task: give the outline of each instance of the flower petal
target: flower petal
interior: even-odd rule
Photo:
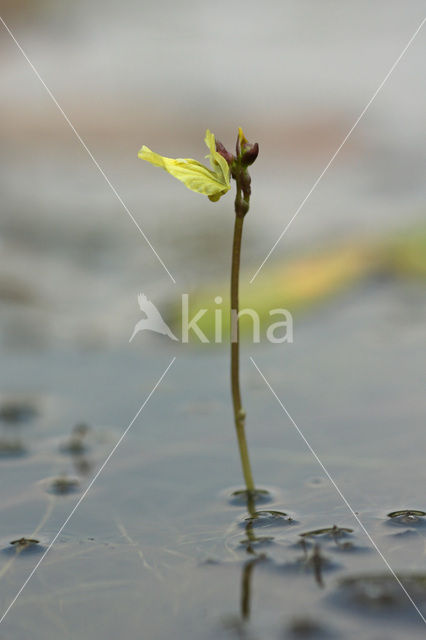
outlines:
[[[175,159],[164,157],[152,151],[144,145],[139,152],[138,157],[149,162],[155,166],[163,168],[173,176],[182,182],[190,189],[201,194],[218,199],[230,189],[230,185],[223,180],[222,174],[214,172],[195,160],[179,158]]]
[[[245,136],[241,127],[239,127],[238,138],[241,151],[243,148],[247,143],[248,142]]]
[[[206,146],[209,148],[210,152],[206,157],[209,158],[210,163],[213,169],[218,176],[219,180],[230,187],[229,176],[229,166],[227,162],[223,156],[217,152],[216,147],[215,136],[207,128],[205,139]]]

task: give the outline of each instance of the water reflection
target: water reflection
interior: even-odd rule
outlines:
[[[258,553],[257,547],[269,544],[274,541],[274,536],[260,536],[256,535],[256,524],[261,526],[279,523],[293,523],[293,519],[283,512],[275,510],[257,510],[256,505],[256,499],[264,500],[270,493],[265,490],[260,490],[252,491],[246,490],[246,505],[248,516],[245,520],[245,531],[246,537],[239,542],[245,547],[246,553],[252,557],[243,564],[241,582],[240,611],[240,615],[243,622],[249,620],[251,611],[251,606],[252,580],[255,566],[262,562],[268,561],[269,559],[266,553]]]
[[[93,466],[88,456],[89,447],[87,440],[92,431],[91,427],[85,423],[78,423],[73,428],[69,438],[60,448],[62,452],[70,455],[72,460],[75,471],[79,475],[85,476],[89,474]]]
[[[251,584],[254,567],[260,562],[266,560],[266,555],[262,554],[246,562],[243,567],[241,583],[241,604],[240,611],[242,620],[245,621],[250,618],[251,606]]]
[[[32,403],[24,399],[13,398],[11,399],[5,399],[0,406],[0,423],[1,427],[0,440],[0,457],[19,457],[27,454],[27,448],[23,440],[21,433],[22,426],[27,424],[34,420],[38,415],[38,408]]]
[[[249,558],[242,562],[240,585],[240,600],[239,623],[235,629],[239,636],[245,638],[248,632],[245,625],[250,619],[252,608],[252,600],[253,584],[256,566],[260,564],[266,565],[276,575],[280,575],[284,580],[304,573],[310,573],[319,589],[325,589],[324,575],[327,571],[343,568],[323,551],[325,546],[330,553],[360,551],[363,547],[357,547],[351,539],[354,532],[352,528],[334,525],[310,530],[298,534],[299,539],[296,545],[292,545],[293,549],[302,549],[302,555],[289,562],[280,562],[264,548],[274,544],[275,536],[271,535],[259,535],[258,530],[267,527],[279,527],[297,524],[295,520],[285,512],[272,509],[257,509],[257,500],[265,501],[265,491],[257,493],[248,491],[240,491],[239,496],[245,495],[247,515],[244,521],[244,527],[245,537],[239,541]],[[315,638],[319,632],[316,625],[307,625]],[[296,635],[300,631],[297,624],[295,629],[290,632]],[[301,624],[300,630],[305,627]]]

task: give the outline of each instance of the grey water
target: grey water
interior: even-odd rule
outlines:
[[[423,2],[388,3],[276,2],[217,3],[184,2],[17,2],[3,5],[1,14],[176,280],[174,285],[6,32],[0,31],[0,68],[2,80],[0,261],[0,618],[8,608],[79,500],[84,498],[0,625],[0,640],[106,640],[142,638],[148,640],[326,638],[390,640],[425,637],[421,615],[426,616],[424,368],[425,316],[424,282],[377,277],[295,317],[294,344],[253,345],[244,337],[241,362],[243,403],[247,413],[247,434],[256,485],[270,494],[252,509],[233,493],[243,488],[230,402],[228,349],[220,345],[184,345],[145,333],[127,343],[139,314],[136,295],[142,291],[166,312],[183,293],[228,279],[232,226],[231,195],[212,205],[135,157],[142,143],[165,155],[203,158],[206,127],[231,149],[239,126],[260,145],[260,157],[252,169],[252,206],[245,226],[242,279],[250,278],[313,185],[424,16]],[[411,46],[253,284],[260,293],[267,282],[269,264],[281,264],[291,256],[349,240],[376,241],[424,219],[424,32]],[[133,424],[133,419],[174,357],[174,363]],[[251,355],[283,406],[252,364]]]
[[[424,511],[424,404],[422,348],[425,336],[420,288],[413,287],[408,297],[406,288],[396,282],[364,287],[335,301],[335,305],[299,319],[293,344],[244,346],[242,359],[244,404],[248,414],[247,431],[256,484],[270,491],[270,501],[256,506],[259,511],[282,511],[287,517],[262,515],[250,522],[245,502],[231,497],[242,481],[232,422],[228,383],[228,353],[224,347],[210,345],[194,348],[141,334],[138,343],[113,350],[76,351],[56,349],[3,352],[0,382],[3,403],[2,442],[18,437],[22,451],[4,450],[0,460],[1,607],[4,611],[135,414],[174,355],[176,360],[1,625],[4,638],[137,638],[267,638],[298,637],[381,638],[424,637],[424,623],[361,527],[249,359],[250,354],[393,570],[397,573],[421,611],[425,614],[424,520],[422,516],[387,517],[389,512],[407,509]],[[23,537],[39,539],[39,543],[17,552],[10,542]],[[74,478],[73,491],[52,491],[52,482]],[[408,300],[401,319],[400,296]]]

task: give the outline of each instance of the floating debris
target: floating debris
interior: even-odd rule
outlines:
[[[253,514],[252,518],[257,519],[265,517],[267,517],[275,519],[282,519],[283,517],[287,518],[288,514],[287,513],[275,510],[260,510],[262,511],[258,511]]]
[[[349,540],[343,543],[339,540],[353,533],[353,529],[349,528],[341,527],[336,526],[338,525],[333,525],[332,527],[328,527],[320,529],[313,530],[299,534],[302,539],[302,546],[306,549],[306,539],[313,537],[320,536],[331,537],[338,547],[345,550],[352,548],[352,544]]]
[[[38,539],[24,536],[10,541],[3,539],[0,543],[0,553],[4,554],[10,557],[14,557],[22,553],[26,555],[29,554],[41,554],[46,548],[46,541],[44,538]]]
[[[29,403],[9,400],[11,401],[5,401],[0,407],[0,420],[6,423],[11,424],[22,423],[27,422],[37,417],[38,413],[37,409],[33,405]]]
[[[50,485],[50,489],[53,493],[63,495],[76,492],[79,488],[79,482],[78,478],[71,477],[61,476],[54,479]]]
[[[251,515],[244,520],[250,523],[256,527],[264,527],[277,526],[291,524],[295,522],[287,513],[279,511],[273,510],[263,510],[259,511],[256,511]]]
[[[396,522],[403,524],[415,524],[421,522],[421,518],[426,517],[426,512],[421,510],[400,510],[391,512],[386,515]]]
[[[11,541],[10,544],[15,546],[15,547],[23,549],[36,545],[40,543],[40,541],[36,539],[22,537],[22,538]]]
[[[328,527],[314,530],[298,534],[302,537],[309,537],[316,536],[327,535],[333,538],[341,537],[347,534],[353,533],[353,529],[349,528],[339,527],[336,525],[331,526],[333,527]]]

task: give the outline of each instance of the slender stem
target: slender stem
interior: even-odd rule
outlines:
[[[243,473],[247,491],[252,492],[255,490],[245,433],[245,413],[242,408],[239,375],[239,280],[241,245],[244,216],[249,206],[249,199],[247,195],[243,200],[241,186],[237,179],[237,193],[235,201],[235,219],[232,258],[231,279],[231,319],[230,323],[231,329],[231,384],[234,413],[234,418]]]

